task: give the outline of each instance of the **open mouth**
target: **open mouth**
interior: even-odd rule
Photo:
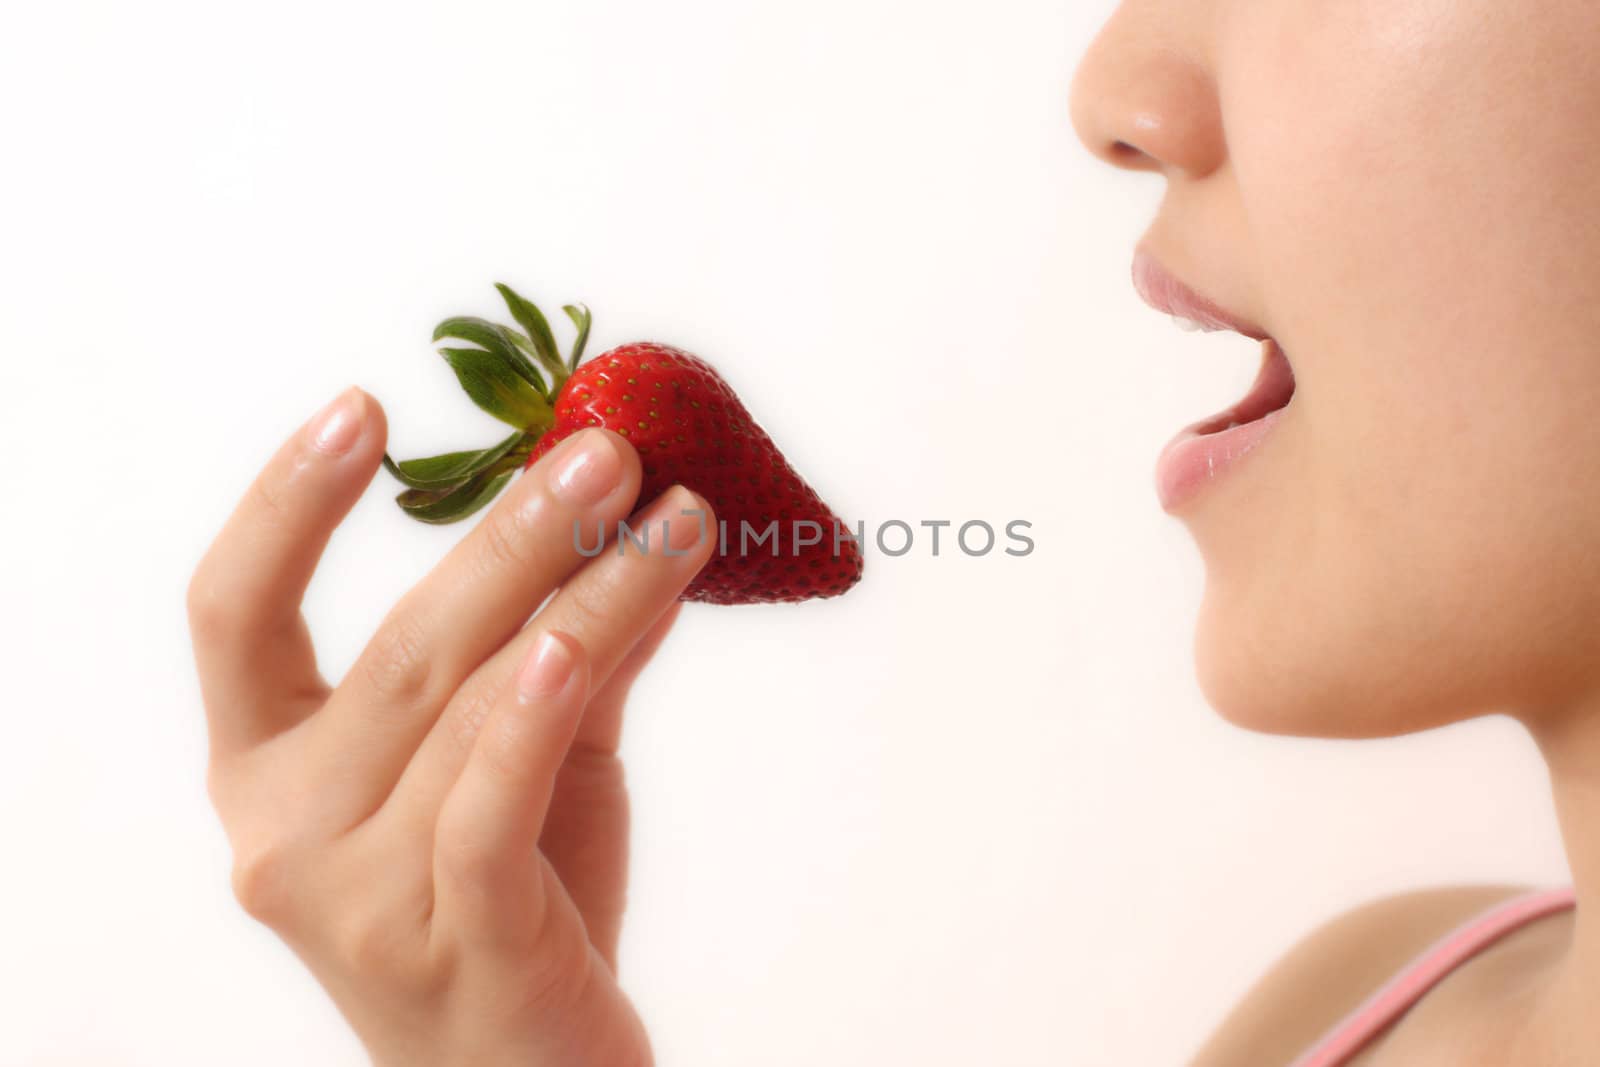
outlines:
[[[1135,290],[1148,305],[1172,316],[1175,323],[1184,330],[1231,331],[1261,342],[1262,362],[1256,379],[1246,396],[1228,409],[1185,427],[1179,436],[1190,437],[1219,433],[1260,420],[1289,405],[1295,390],[1295,378],[1285,353],[1264,326],[1195,291],[1166,269],[1142,242],[1135,251],[1131,274]]]
[[[1285,354],[1275,340],[1269,337],[1262,341],[1262,363],[1256,379],[1245,397],[1230,407],[1193,425],[1189,429],[1197,435],[1205,435],[1222,431],[1257,420],[1288,405],[1295,391],[1295,377]]]

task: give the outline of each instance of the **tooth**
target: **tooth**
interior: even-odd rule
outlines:
[[[1240,425],[1240,422],[1237,420],[1231,420],[1227,425],[1226,429],[1231,429],[1236,427]]]
[[[1180,329],[1186,332],[1194,332],[1202,330],[1204,327],[1202,323],[1190,318],[1176,314],[1169,315],[1176,326]]]

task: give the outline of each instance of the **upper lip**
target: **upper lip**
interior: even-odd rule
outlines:
[[[1270,335],[1257,324],[1230,311],[1186,285],[1162,265],[1150,252],[1141,246],[1136,249],[1132,265],[1132,276],[1134,287],[1145,302],[1158,310],[1193,320],[1207,330],[1232,330],[1258,341],[1268,340]]]

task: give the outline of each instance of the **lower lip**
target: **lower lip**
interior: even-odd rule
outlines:
[[[1200,433],[1203,428],[1213,425],[1226,425],[1238,408],[1248,403],[1248,398],[1228,410],[1185,427],[1164,446],[1156,462],[1155,481],[1161,505],[1166,512],[1172,513],[1216,481],[1268,438],[1289,407],[1284,406],[1236,427],[1209,433]],[[1269,354],[1268,358],[1283,359],[1280,351]]]

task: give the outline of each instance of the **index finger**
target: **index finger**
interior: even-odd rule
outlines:
[[[300,609],[305,590],[334,530],[364,490],[380,464],[387,428],[378,402],[356,387],[344,392],[297,431],[264,467],[199,563],[189,585],[187,605],[195,657],[214,750],[251,745],[296,723],[322,702],[327,693]]]

